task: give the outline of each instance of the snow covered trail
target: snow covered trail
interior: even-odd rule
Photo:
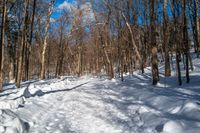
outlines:
[[[21,119],[29,123],[30,128],[29,132],[39,133],[44,132],[54,133],[58,132],[63,133],[67,132],[84,133],[153,133],[161,132],[168,133],[198,133],[200,128],[200,94],[195,92],[195,87],[200,84],[195,84],[195,86],[187,86],[189,89],[176,87],[170,88],[163,88],[162,82],[156,87],[150,86],[150,75],[148,74],[136,74],[133,76],[127,76],[125,82],[120,82],[119,80],[93,79],[85,79],[74,81],[69,83],[65,81],[57,83],[57,81],[48,85],[35,84],[29,86],[29,92],[32,94],[37,94],[36,92],[42,92],[40,96],[35,95],[26,99],[25,102],[24,107],[15,109],[15,113],[17,113]],[[175,79],[168,78],[166,82],[170,82]],[[53,83],[54,85],[57,90],[54,90]],[[51,86],[51,90],[47,88]]]
[[[86,78],[69,80],[69,78],[30,82],[25,85],[19,90],[7,88],[0,96],[0,101],[6,105],[6,100],[13,100],[8,107],[17,114],[20,119],[28,123],[29,123],[29,132],[32,133],[162,133],[199,133],[200,129],[200,94],[199,69],[191,73],[191,83],[180,86],[177,85],[175,77],[165,78],[161,75],[161,82],[156,86],[151,86],[151,72],[148,67],[145,74],[141,74],[135,71],[134,75],[126,75],[124,83],[117,79],[109,80],[105,78]],[[23,102],[15,102],[20,98],[24,99]],[[13,102],[16,106],[11,106]]]

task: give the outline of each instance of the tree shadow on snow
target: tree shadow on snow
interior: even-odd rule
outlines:
[[[112,125],[117,125],[118,127],[122,127],[123,131],[132,131],[133,127],[137,126],[139,131],[136,132],[142,132],[146,128],[150,126],[154,125],[156,131],[161,133],[163,125],[168,119],[184,121],[200,122],[200,118],[191,117],[184,114],[173,114],[167,110],[168,106],[165,107],[165,105],[169,104],[169,107],[174,107],[170,105],[172,101],[169,100],[177,97],[180,101],[195,100],[196,102],[200,102],[200,90],[196,89],[200,86],[200,83],[195,79],[199,79],[199,75],[191,75],[191,84],[185,84],[181,87],[177,85],[177,83],[173,81],[177,78],[171,77],[166,80],[162,76],[160,82],[161,84],[165,82],[167,87],[161,86],[155,86],[151,85],[151,78],[147,75],[139,74],[141,75],[133,75],[131,79],[125,79],[125,82],[117,83],[108,82],[107,84],[101,83],[103,84],[97,83],[93,86],[95,91],[83,91],[86,93],[95,96],[97,93],[99,97],[100,95],[100,99],[96,99],[88,97],[84,97],[89,100],[87,101],[94,100],[99,100],[103,101],[105,108],[104,112],[107,115],[103,115],[96,112],[95,116],[101,119],[106,121]],[[88,102],[82,101],[78,101],[83,104],[84,104],[90,108],[96,108],[93,106]],[[163,103],[158,106],[150,99],[161,101],[163,100]],[[145,108],[149,111],[145,112],[140,112],[140,108]],[[148,95],[142,94],[146,91]],[[152,117],[154,121],[151,121],[150,117]],[[139,122],[143,122],[142,124],[138,124]],[[189,89],[191,93],[187,92]],[[101,87],[103,89],[97,89]],[[180,87],[183,90],[179,90]]]
[[[38,96],[40,97],[45,95],[48,94],[54,93],[61,92],[71,91],[76,89],[88,83],[89,82],[84,82],[86,83],[83,83],[74,87],[60,90],[53,90],[45,92],[44,92],[41,90],[36,91],[34,94],[31,94],[28,89],[29,89],[29,85],[25,90],[23,95],[26,99],[27,98]]]

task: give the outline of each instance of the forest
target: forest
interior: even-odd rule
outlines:
[[[0,0],[0,133],[122,133],[199,133],[200,129],[200,31],[200,0]]]
[[[190,52],[194,50],[198,59],[200,50],[199,47],[199,0],[100,0],[80,0],[67,5],[63,4],[57,8],[55,0],[1,0],[0,4],[1,8],[1,31],[0,64],[1,68],[0,73],[0,87],[2,91],[3,82],[14,81],[17,87],[20,87],[20,82],[36,78],[43,79],[51,77],[58,77],[64,75],[75,75],[80,76],[89,73],[93,75],[98,75],[103,72],[111,78],[119,76],[123,82],[123,73],[132,73],[136,70],[140,70],[144,73],[144,68],[148,66],[152,66],[152,82],[155,86],[159,80],[159,73],[158,66],[159,62],[164,62],[165,66],[165,76],[171,76],[171,69],[170,65],[174,56],[176,60],[176,70],[177,80],[180,85],[182,84],[180,67],[180,62],[183,62],[185,71],[186,81],[188,84],[190,80],[189,72],[193,67]]]

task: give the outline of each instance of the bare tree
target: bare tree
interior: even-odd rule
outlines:
[[[49,4],[47,16],[46,21],[45,32],[43,44],[42,56],[41,65],[40,79],[44,79],[45,77],[45,58],[47,46],[47,41],[49,29],[50,23],[50,18],[52,14],[53,10],[54,2],[54,0],[51,0],[51,2]]]
[[[167,4],[167,0],[164,0],[163,13],[163,21],[164,19],[163,26],[163,43],[165,51],[165,76],[171,76],[170,60],[169,55],[168,40],[169,40],[168,31],[168,20],[166,12],[168,11],[166,10]]]
[[[157,52],[158,53],[156,42],[156,36],[155,32],[156,34],[155,23],[155,12],[154,14],[155,8],[155,1],[153,0],[149,0],[150,6],[149,4],[150,12],[150,24],[151,38],[150,36],[151,40],[151,47],[152,47],[151,51],[152,57],[151,56],[152,69],[153,85],[156,85],[159,80],[158,62]]]
[[[33,0],[33,5],[32,9],[33,7],[32,12],[31,22],[30,31],[30,36],[26,47],[25,56],[25,79],[28,80],[29,78],[29,62],[30,58],[29,60],[30,56],[29,58],[30,54],[30,49],[32,44],[33,34],[34,23],[35,17],[35,13],[37,0]]]
[[[188,38],[188,29],[187,31],[188,27],[187,29],[188,25],[187,17],[186,6],[186,0],[182,0],[183,8],[183,39],[185,56],[186,64],[186,82],[188,83],[190,82],[189,73],[189,54],[190,50]]]
[[[3,12],[1,26],[1,37],[0,52],[0,91],[3,91],[3,79],[4,81],[3,73],[4,59],[4,54],[5,40],[5,25],[6,19],[7,7],[6,3],[7,5],[7,0],[3,0]]]
[[[22,78],[23,64],[24,60],[25,48],[27,41],[26,32],[27,34],[27,19],[28,11],[27,13],[28,4],[28,0],[24,0],[24,18],[22,26],[23,26],[22,28],[21,37],[21,41],[20,52],[18,62],[18,69],[17,74],[16,85],[18,89],[20,87],[20,83]]]

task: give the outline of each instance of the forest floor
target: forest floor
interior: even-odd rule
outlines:
[[[174,73],[172,73],[172,77],[166,78],[162,74],[164,70],[163,66],[160,66],[160,83],[156,86],[151,85],[151,72],[150,68],[146,68],[144,74],[135,71],[133,75],[125,74],[125,80],[123,83],[118,79],[109,80],[105,77],[97,78],[89,76],[85,76],[80,78],[68,77],[64,77],[61,79],[52,79],[41,81],[37,81],[35,80],[22,83],[22,87],[16,90],[14,84],[8,84],[4,86],[4,91],[0,95],[0,132],[6,132],[15,133],[19,132],[42,133],[161,133],[199,133],[200,129],[200,59],[193,59],[194,71],[190,71],[191,80],[190,84],[185,84],[184,71],[182,73],[183,85],[179,87]]]

